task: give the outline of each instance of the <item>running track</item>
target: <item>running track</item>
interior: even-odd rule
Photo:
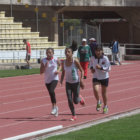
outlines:
[[[85,80],[85,89],[80,91],[84,98],[85,97],[86,102],[86,106],[83,107],[79,105],[75,105],[78,119],[74,122],[69,121],[71,114],[67,102],[65,91],[65,86],[60,87],[59,83],[56,89],[56,95],[59,108],[59,116],[55,117],[50,115],[51,105],[49,96],[44,85],[44,80],[42,75],[38,75],[21,76],[9,78],[0,78],[0,139],[11,137],[39,130],[48,128],[59,125],[63,125],[64,127],[68,127],[81,124],[86,122],[103,118],[112,115],[128,111],[135,109],[140,108],[140,61],[130,62],[131,64],[119,66],[112,66],[112,69],[110,73],[110,84],[108,90],[108,97],[109,113],[106,115],[102,114],[102,112],[96,112],[95,108],[96,106],[96,102],[93,95],[92,84],[91,85],[92,76],[90,72],[88,74],[88,79]]]

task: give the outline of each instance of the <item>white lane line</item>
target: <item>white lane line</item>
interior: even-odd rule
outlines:
[[[3,102],[5,103],[1,102],[0,104],[3,105],[12,104],[24,102],[29,101],[37,100],[46,98],[46,99],[50,97],[48,94],[47,96],[43,96],[39,97],[29,98],[20,100],[8,102]],[[113,93],[116,93],[129,90],[139,89],[140,87],[136,87],[132,88],[128,88],[124,90],[125,89],[122,90],[109,92],[109,95]],[[80,93],[82,93],[88,90],[92,90],[94,88],[87,88],[89,89],[81,90]],[[56,96],[60,96],[65,95],[65,92],[61,93],[60,93]]]
[[[38,78],[39,77],[40,78],[42,79],[41,77],[43,76],[40,75],[39,74],[34,74],[34,75],[24,75],[24,76],[18,76],[20,78],[20,77],[23,77],[23,79],[17,79],[14,81],[15,82],[15,81],[21,81],[22,82],[23,80],[27,80],[30,79],[32,76],[33,78]],[[126,72],[126,69],[125,70],[119,69],[119,73],[123,72],[123,71]],[[115,73],[115,72],[118,72],[118,71],[114,71],[115,69],[112,70],[111,73]],[[9,77],[7,78],[8,79],[8,78],[13,78],[13,80],[18,77]],[[90,77],[92,74],[89,74]],[[0,78],[0,80],[4,78]],[[129,70],[132,70],[130,69],[131,67],[130,67]],[[38,77],[35,77],[37,75]],[[138,70],[137,72],[139,72]],[[89,72],[90,72],[90,69]],[[40,80],[43,81],[43,80]],[[10,82],[11,83],[11,81]],[[136,71],[135,71],[136,72]],[[127,73],[128,74],[128,73]],[[34,75],[35,75],[35,76]],[[119,76],[119,75],[118,76]],[[13,81],[12,82],[13,82]]]
[[[112,75],[110,76],[114,78],[117,77],[127,75],[129,75],[130,77],[131,74],[138,73],[140,74],[140,71],[130,71],[132,72],[127,72],[119,74],[119,71],[118,74],[114,74],[114,73],[109,75]]]
[[[42,85],[35,86],[31,86],[27,87],[27,86],[21,88],[17,88],[7,89],[0,90],[0,92],[12,91],[13,90],[27,89],[33,88],[36,87],[40,88],[40,87],[44,88],[45,87],[41,84]],[[114,75],[113,78],[109,78],[112,80],[116,80],[115,79]],[[126,73],[124,74],[120,74],[124,76]],[[60,87],[56,89],[61,89],[61,87]],[[132,77],[130,75],[127,77]],[[133,71],[132,73],[134,73]],[[118,76],[117,75],[117,77],[118,77]],[[123,77],[122,78],[123,80]],[[91,79],[92,79],[92,78],[91,77]],[[89,80],[90,80],[90,79],[89,78]]]
[[[4,138],[3,140],[16,140],[23,139],[35,136],[47,133],[62,129],[63,127],[63,125],[59,125],[57,126],[45,129],[32,132],[20,135],[8,138]]]
[[[113,85],[113,87],[117,85],[117,86],[120,85],[124,85],[132,83],[136,83],[136,82],[140,81],[140,79],[138,80],[126,82],[122,82],[117,84],[115,83],[116,84],[111,84],[110,87],[110,89]],[[64,89],[66,87],[62,86],[64,87],[59,87],[56,89]],[[90,85],[92,83],[89,83],[85,85]],[[20,95],[18,94],[13,94],[16,95]],[[6,95],[7,98],[9,96],[7,95]],[[1,97],[6,97],[4,96],[0,96]],[[11,96],[13,95],[8,95],[10,96]],[[45,91],[47,90],[42,90]],[[31,93],[30,91],[29,93]],[[123,78],[122,77],[122,79],[123,79]],[[44,88],[44,87],[43,86],[43,88]],[[83,91],[84,91],[84,90],[83,89]],[[26,93],[26,92],[25,91],[25,93]],[[32,93],[33,93],[33,92],[32,91]]]
[[[0,127],[0,128],[12,126],[18,125],[24,123],[29,122],[30,121],[25,121],[23,122],[13,123],[1,126]],[[131,97],[129,98],[121,99],[108,102],[109,104],[114,103],[121,102],[121,101],[125,102],[123,101],[133,99]],[[92,108],[96,106],[96,104],[87,106],[78,108],[74,109],[77,111],[84,109],[91,108],[92,106]],[[32,119],[33,120],[37,120],[41,118],[41,117],[44,118],[42,117],[47,117],[50,115],[44,115],[46,116],[42,116],[38,118]],[[63,112],[59,112],[59,114],[71,112],[69,111],[61,111]],[[140,97],[140,95],[133,97],[134,98]],[[135,109],[139,107],[140,107],[140,106],[133,108]],[[90,96],[90,98],[93,98],[93,96]],[[127,110],[129,110],[128,108]],[[114,114],[116,114],[115,112]],[[109,115],[111,115],[110,113]],[[122,112],[123,112],[123,111],[122,110]]]
[[[44,107],[44,106],[48,106],[52,104],[44,104],[39,106],[30,107],[28,108],[26,107],[26,108],[23,108],[18,110],[12,110],[12,111],[2,112],[0,113],[0,116],[1,114],[13,113],[13,112],[23,111],[23,110],[30,110],[30,109],[38,108],[38,107],[42,107],[43,106]],[[119,92],[120,93],[120,92],[129,91],[129,90],[139,89],[140,87],[128,88],[127,89],[118,90],[118,91],[111,91],[111,92],[110,91],[108,95],[113,94],[113,93],[118,93]],[[92,88],[88,88],[89,89],[81,90],[81,92],[84,92],[89,90],[92,90]],[[61,96],[61,95],[64,95],[64,93],[57,94]],[[19,100],[19,102],[22,102],[26,100]],[[33,98],[33,100],[37,100],[37,98]],[[11,104],[14,104],[14,102],[11,102]],[[46,96],[46,98],[50,96]],[[10,104],[10,103],[6,103],[6,104]],[[40,97],[40,98],[43,98],[43,97]],[[88,96],[89,98],[90,96]],[[32,99],[30,101],[31,101]],[[45,97],[45,96],[44,96]],[[18,101],[17,101],[18,102]],[[16,102],[15,102],[16,103]],[[3,104],[4,104],[4,103]]]
[[[38,90],[27,92],[28,91],[20,93],[19,95],[19,93],[8,95],[10,94],[0,96],[0,98],[5,98],[15,96],[27,95],[28,93],[28,95],[32,94],[36,93],[34,94],[38,93],[42,92],[42,93],[47,91],[45,88],[41,90]]]
[[[124,77],[114,78],[110,77],[111,82],[112,81],[124,79],[130,78],[131,80],[131,78],[140,77],[140,74],[139,74],[132,76],[128,76]]]
[[[6,96],[6,98],[9,97],[15,96],[18,95],[18,96],[23,95],[36,93],[41,92],[45,92],[48,90],[44,89],[46,90],[37,90],[30,92],[23,92],[19,94],[20,93],[8,95],[4,95],[0,96],[0,98],[5,98]],[[123,79],[132,78],[140,76],[139,73],[138,75],[132,76],[130,78],[130,76],[118,78],[110,78],[110,81],[120,80]],[[62,89],[65,87],[59,87],[56,89]],[[87,84],[85,85],[87,85],[91,84],[89,83]],[[88,78],[91,79],[93,78]]]
[[[25,86],[27,84],[31,84],[29,83],[34,84],[40,83],[41,85],[44,84],[44,81],[42,80],[39,81],[30,82],[26,82],[22,83],[21,81],[20,85],[18,85],[19,86]],[[117,78],[111,78],[110,77],[111,81],[116,80],[128,78],[130,78],[130,77],[130,76],[127,76],[125,77],[121,78],[123,77]],[[13,83],[15,84],[11,84],[9,85],[13,88],[10,90],[14,89],[12,86],[16,85],[17,88],[17,84],[18,83]],[[136,77],[140,76],[140,74],[136,74],[138,75],[131,76],[132,77],[134,77],[132,78]],[[8,87],[9,88],[7,85],[3,84],[1,84],[1,86],[5,85],[4,89],[5,88]],[[93,78],[88,78],[89,80]],[[30,85],[26,86],[26,87],[30,87],[28,86]],[[3,91],[3,88],[2,89]]]
[[[22,86],[27,84],[28,85],[34,83],[34,84],[43,83],[44,85],[44,81],[40,79],[41,80],[36,80],[32,82],[33,81],[28,82],[24,82],[22,81],[17,83],[16,81],[15,83],[11,82],[13,83],[9,82],[8,84],[8,82],[0,84],[2,86],[0,87],[6,88],[6,85],[8,87],[9,86],[13,87],[14,86],[18,87],[16,86]]]
[[[42,87],[43,89],[44,87],[41,83],[41,85],[36,86],[38,85],[34,86],[32,86],[19,88],[6,89],[0,90],[0,92],[3,92],[15,90],[28,89],[37,87],[40,88]]]

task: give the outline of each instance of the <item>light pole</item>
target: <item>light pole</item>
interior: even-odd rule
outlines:
[[[12,0],[10,0],[10,4],[11,16],[11,18],[13,14],[12,13],[13,9],[12,4]]]
[[[64,25],[63,28],[63,47],[64,45],[64,38],[65,40],[64,35]],[[64,15],[62,13],[62,21],[64,24]]]
[[[101,22],[99,25],[99,43],[100,45],[102,41],[101,40]]]
[[[38,31],[39,26],[38,21],[38,7],[37,4],[35,10],[36,8],[35,12],[36,10],[36,21],[37,33]]]

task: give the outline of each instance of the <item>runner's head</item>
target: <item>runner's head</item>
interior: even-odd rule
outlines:
[[[26,44],[27,42],[27,40],[25,39],[23,39],[23,43]]]
[[[103,50],[102,46],[96,46],[95,51],[96,56],[99,58],[103,55]]]
[[[46,55],[48,59],[51,59],[53,57],[54,53],[54,49],[52,48],[47,48],[46,51]]]
[[[65,54],[67,58],[70,57],[72,57],[73,52],[77,50],[77,42],[73,40],[72,45],[69,47],[65,49]]]
[[[73,52],[72,48],[68,47],[70,48],[66,48],[65,51],[66,58],[72,58],[73,54]]]

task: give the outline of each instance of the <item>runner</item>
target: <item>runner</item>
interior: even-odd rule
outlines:
[[[76,50],[74,45],[73,45],[70,47],[65,49],[65,51],[66,59],[63,61],[62,66],[62,73],[60,82],[62,85],[64,77],[65,73],[66,75],[66,90],[67,96],[69,107],[71,111],[72,115],[71,121],[75,121],[77,118],[75,113],[75,109],[73,103],[76,104],[78,104],[80,102],[81,105],[85,105],[85,102],[82,96],[80,94],[79,96],[80,89],[80,85],[82,89],[84,88],[83,79],[82,81],[83,77],[83,71],[81,66],[78,60],[73,58],[73,51],[75,51]],[[78,73],[78,69],[80,70],[81,75],[80,79]]]
[[[51,114],[57,116],[58,116],[58,108],[56,104],[56,102],[55,91],[54,91],[57,85],[59,79],[58,75],[61,69],[60,65],[60,61],[58,59],[54,58],[53,57],[54,53],[54,49],[52,48],[48,48],[46,51],[47,58],[42,59],[40,69],[40,74],[43,74],[44,72],[45,82],[46,88],[47,88],[51,99],[52,105],[52,109]],[[58,65],[59,65],[59,69],[57,70]]]
[[[97,105],[96,110],[99,111],[101,110],[102,103],[100,99],[99,98],[99,87],[101,83],[102,92],[102,96],[104,105],[103,109],[103,113],[108,113],[107,96],[107,89],[109,81],[109,77],[110,63],[108,59],[108,57],[103,54],[103,50],[102,47],[99,46],[95,48],[95,56],[92,56],[90,62],[90,67],[91,71],[93,74],[93,88],[95,97],[97,101]]]

